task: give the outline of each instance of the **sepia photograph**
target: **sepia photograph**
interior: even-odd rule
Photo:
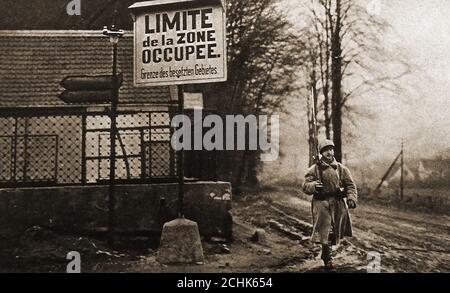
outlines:
[[[450,0],[38,0],[0,0],[0,221],[0,273],[177,273],[170,287],[206,290],[217,288],[276,288],[276,275],[306,273],[450,273]]]

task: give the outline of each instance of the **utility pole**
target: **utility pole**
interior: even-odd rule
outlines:
[[[401,151],[401,169],[400,186],[400,200],[403,201],[404,197],[404,141],[402,138]]]
[[[123,30],[118,30],[115,26],[117,14],[117,8],[114,12],[113,21],[111,29],[103,28],[103,35],[109,36],[113,49],[113,66],[112,71],[113,87],[111,101],[110,120],[111,118],[110,139],[110,170],[109,195],[108,208],[109,212],[108,217],[108,223],[109,243],[114,245],[115,225],[115,209],[116,201],[115,197],[116,157],[116,147],[117,125],[116,116],[117,118],[118,98],[118,87],[119,89],[117,70],[117,46],[120,38],[124,34]]]
[[[384,182],[388,177],[390,173],[395,166],[398,160],[401,156],[401,151],[398,156],[395,159],[382,178],[379,184],[376,188],[375,191],[378,191],[381,187]]]

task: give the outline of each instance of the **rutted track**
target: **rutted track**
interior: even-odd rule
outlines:
[[[367,253],[373,251],[381,254],[382,271],[387,272],[450,272],[450,224],[446,216],[410,212],[362,202],[357,209],[351,212],[354,228],[354,237],[345,241],[335,250],[335,258],[338,266],[352,268],[360,271],[367,266]],[[310,223],[311,217],[310,204],[307,199],[299,197],[295,192],[281,190],[268,192],[258,196],[263,199],[256,201],[247,208],[244,216],[254,225],[269,229],[292,240],[296,240],[307,249],[312,249],[311,253],[316,257],[313,264],[308,265],[308,261],[302,262],[298,271],[309,271],[311,267],[320,265],[317,259],[318,252],[315,247],[305,240],[309,236],[311,227]]]

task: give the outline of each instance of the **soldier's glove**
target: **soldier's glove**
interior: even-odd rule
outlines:
[[[355,201],[350,199],[348,199],[347,202],[348,208],[351,209],[356,209],[356,205],[357,206]]]

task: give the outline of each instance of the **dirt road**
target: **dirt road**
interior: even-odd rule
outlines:
[[[362,198],[360,204],[356,210],[352,211],[352,217],[354,228],[354,237],[344,241],[343,245],[336,250],[336,264],[343,271],[351,269],[355,271],[365,271],[368,264],[367,256],[369,252],[380,253],[381,272],[450,272],[450,217],[441,215],[435,215],[401,210],[372,203],[366,204]],[[304,229],[296,227],[296,219],[309,223],[311,222],[310,202],[308,198],[293,191],[284,190],[267,192],[262,195],[262,201],[268,204],[266,208],[271,221],[284,221],[284,228],[278,229],[282,232],[289,228],[294,232],[305,233]],[[298,271],[309,271],[320,263],[317,258],[311,261],[303,263],[295,268]],[[255,202],[254,205],[261,205],[261,202]],[[242,215],[247,220],[248,216]],[[254,224],[259,224],[253,219]]]
[[[0,272],[65,272],[67,264],[66,254],[70,251],[80,251],[82,272],[206,272],[211,273],[248,272],[275,273],[280,272],[323,272],[320,256],[320,247],[311,243],[308,238],[311,231],[311,216],[309,199],[293,189],[280,188],[250,193],[234,201],[232,210],[234,222],[233,232],[234,241],[225,243],[222,239],[203,240],[205,263],[198,265],[168,266],[159,264],[156,260],[159,239],[141,235],[131,236],[121,239],[115,247],[109,247],[104,239],[96,237],[64,234],[38,227],[31,228],[18,238],[12,239],[7,238],[0,240]],[[343,240],[340,246],[334,248],[335,264],[338,272],[355,272],[366,273],[368,266],[373,269],[380,268],[380,272],[450,272],[450,217],[401,210],[372,203],[365,203],[363,197],[357,209],[351,212],[354,226],[354,237]],[[255,241],[252,237],[256,229],[264,229],[264,241]],[[368,255],[378,255],[379,265],[374,265],[375,258],[368,261]]]

